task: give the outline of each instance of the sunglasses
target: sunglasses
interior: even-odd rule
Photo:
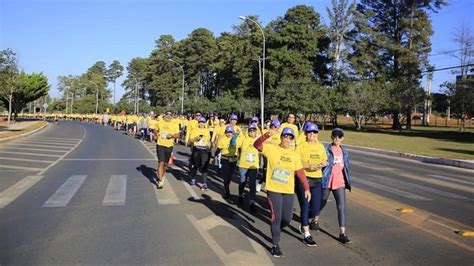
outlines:
[[[283,137],[281,138],[288,138],[293,139],[295,138],[291,135],[286,134],[281,136]]]
[[[197,114],[194,116],[201,116],[201,114]]]
[[[247,131],[251,132],[255,132],[257,130],[255,129],[250,129]]]
[[[169,116],[173,114],[171,113],[165,113],[165,115],[169,115]]]
[[[318,134],[318,131],[312,130],[314,131],[308,131],[305,133],[310,134],[308,133]]]

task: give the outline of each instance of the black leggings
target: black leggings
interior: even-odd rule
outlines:
[[[191,170],[191,176],[194,180],[196,174],[198,170],[202,173],[203,183],[207,183],[207,171],[209,163],[210,157],[210,155],[209,150],[203,149],[193,148],[193,151],[191,155],[191,160],[192,162],[190,172]]]
[[[273,245],[278,245],[280,241],[281,229],[289,225],[293,215],[294,194],[286,194],[269,191],[267,193],[267,198],[270,210],[271,220],[271,229],[272,239]]]
[[[328,189],[328,188],[323,189],[322,196],[321,208],[319,209],[322,211],[326,204],[331,190],[336,201],[337,208],[338,214],[339,227],[345,227],[346,223],[345,210],[345,188],[343,187],[341,188],[334,190],[332,190]]]

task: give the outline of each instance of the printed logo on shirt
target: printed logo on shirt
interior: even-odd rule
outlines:
[[[281,156],[280,159],[281,162],[287,162],[291,163],[292,162],[292,158],[290,157],[285,156]]]
[[[255,163],[256,161],[257,155],[252,153],[248,153],[246,157],[246,162],[251,163]]]
[[[310,154],[310,159],[315,160],[317,160],[321,158],[319,154]]]
[[[284,184],[288,184],[289,180],[290,174],[287,170],[276,168],[272,170],[273,171],[271,179],[274,181]]]
[[[338,156],[335,156],[334,159],[334,164],[341,164],[342,162],[342,157]]]

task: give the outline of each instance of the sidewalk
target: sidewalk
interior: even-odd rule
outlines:
[[[44,128],[48,125],[48,122],[40,120],[33,120],[29,121],[20,121],[12,122],[8,126],[6,121],[0,122],[0,142],[2,142],[32,134]]]

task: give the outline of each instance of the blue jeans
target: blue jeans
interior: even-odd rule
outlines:
[[[235,170],[236,166],[236,162],[229,162],[229,160],[228,159],[223,157],[221,161],[222,163],[222,171],[224,182],[224,191],[227,195],[230,191],[229,187],[232,179],[232,176]]]
[[[321,180],[312,180],[309,184],[313,183],[315,185],[310,186],[311,198],[310,202],[307,201],[304,194],[304,188],[302,183],[296,177],[295,187],[296,185],[296,194],[297,194],[300,207],[300,215],[301,225],[305,226],[309,226],[309,218],[314,218],[315,216],[319,216],[321,208],[322,198],[322,189]]]
[[[249,201],[254,202],[256,198],[256,181],[258,170],[259,169],[251,169],[239,167],[240,180],[239,185],[239,196],[242,196],[244,191],[245,186],[247,181],[247,177],[248,177],[250,193],[249,196]]]

